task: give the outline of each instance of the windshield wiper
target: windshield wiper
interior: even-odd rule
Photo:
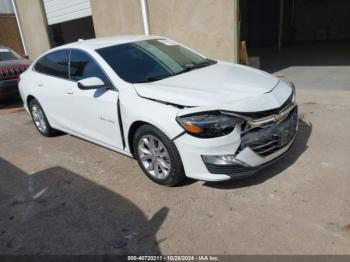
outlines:
[[[202,62],[198,63],[194,65],[196,69],[197,68],[200,68],[215,64],[217,63],[217,61],[209,59],[207,59]]]
[[[183,73],[188,72],[194,69],[196,69],[196,66],[193,64],[187,64],[184,69],[174,74],[174,75],[178,75]]]
[[[202,62],[195,64],[187,64],[184,69],[174,74],[174,75],[178,75],[187,72],[192,71],[192,70],[201,68],[212,65],[217,63],[217,61],[209,59],[207,59]]]
[[[144,79],[132,82],[135,83],[143,83],[152,82],[164,79],[165,77],[166,79],[166,76],[163,76],[159,77],[148,77]]]
[[[195,64],[186,64],[183,70],[168,76],[167,75],[157,76],[148,77],[144,79],[132,82],[135,83],[144,83],[158,81],[168,77],[177,75],[181,74],[197,69],[212,65],[217,63],[217,61],[209,59],[207,59],[202,62]]]

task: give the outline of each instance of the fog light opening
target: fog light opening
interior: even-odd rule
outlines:
[[[235,165],[249,167],[247,164],[237,159],[236,159],[234,155],[202,155],[202,157],[203,161],[207,164],[220,165]]]

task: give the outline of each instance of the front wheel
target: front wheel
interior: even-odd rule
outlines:
[[[133,147],[135,156],[144,173],[153,181],[162,185],[172,186],[178,183],[185,178],[182,162],[178,151],[173,141],[172,141],[162,132],[156,128],[150,125],[143,125],[135,133],[133,141]]]

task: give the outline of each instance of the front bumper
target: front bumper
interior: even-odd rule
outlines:
[[[295,131],[288,141],[281,146],[277,146],[267,154],[252,149],[256,143],[251,144],[242,148],[243,141],[244,136],[241,131],[241,126],[237,126],[231,134],[221,137],[209,139],[202,139],[194,137],[188,134],[181,136],[174,141],[182,158],[183,165],[187,176],[195,179],[207,181],[222,181],[232,179],[237,179],[251,176],[264,167],[272,163],[287,152],[292,145],[295,139],[299,121],[297,107],[294,107],[296,117],[295,122]],[[235,158],[245,165],[216,165],[205,163],[202,158],[203,155],[235,155]]]

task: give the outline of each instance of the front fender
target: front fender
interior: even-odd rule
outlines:
[[[169,139],[173,139],[185,131],[176,121],[176,117],[179,109],[173,105],[169,105],[137,96],[123,95],[121,92],[120,99],[120,106],[122,122],[125,139],[127,142],[128,135],[131,127],[134,122],[141,121],[150,124],[161,130]],[[126,151],[130,152],[129,144],[126,144]]]

